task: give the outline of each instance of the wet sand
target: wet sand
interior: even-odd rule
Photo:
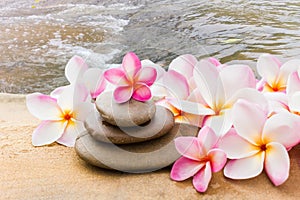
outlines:
[[[0,199],[298,199],[300,195],[298,183],[300,183],[299,163],[300,159],[300,148],[299,146],[290,151],[291,159],[291,168],[289,180],[280,187],[274,187],[265,174],[251,180],[235,181],[224,178],[221,172],[214,175],[208,190],[205,194],[198,193],[194,190],[190,179],[180,183],[169,180],[169,168],[155,172],[146,174],[129,174],[99,169],[88,165],[77,157],[73,148],[68,148],[57,144],[36,148],[31,145],[31,135],[35,127],[38,125],[39,121],[31,116],[26,109],[24,96],[18,95],[0,94],[0,170],[1,174],[0,179]]]

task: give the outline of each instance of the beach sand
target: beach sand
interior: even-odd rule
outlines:
[[[20,95],[0,94],[0,199],[299,199],[300,195],[299,185],[300,183],[300,150],[299,146],[290,151],[291,161],[290,177],[284,184],[275,188],[264,173],[254,179],[239,181],[235,181],[224,178],[222,172],[214,174],[207,192],[203,194],[197,193],[192,186],[191,179],[183,182],[175,182],[170,180],[169,176],[170,168],[159,170],[159,171],[146,174],[129,174],[99,169],[88,165],[77,157],[73,148],[68,148],[57,144],[41,147],[33,147],[31,143],[31,134],[39,122],[27,110],[25,104],[25,96]]]

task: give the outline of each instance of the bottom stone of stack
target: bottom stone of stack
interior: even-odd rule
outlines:
[[[90,164],[103,168],[132,173],[142,173],[155,171],[168,166],[177,160],[180,156],[175,147],[174,140],[176,137],[183,136],[196,136],[198,132],[199,128],[185,124],[175,124],[175,125],[170,132],[160,138],[144,142],[134,144],[118,145],[111,143],[106,143],[95,140],[87,131],[81,133],[78,137],[75,144],[75,149],[78,156]]]

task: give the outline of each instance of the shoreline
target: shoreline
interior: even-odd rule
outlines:
[[[31,134],[40,121],[36,119],[27,111],[25,103],[25,95],[19,94],[0,93],[0,161],[1,159],[0,171],[2,172],[0,180],[0,199],[83,199],[93,199],[97,198],[106,199],[202,199],[245,199],[296,199],[300,196],[300,192],[296,183],[300,181],[300,167],[299,163],[300,153],[300,147],[299,145],[290,151],[291,163],[290,177],[284,184],[278,187],[273,186],[264,173],[253,179],[236,181],[224,178],[222,172],[213,174],[212,180],[206,193],[202,194],[196,192],[191,183],[191,179],[181,182],[174,182],[169,179],[170,168],[166,168],[158,171],[145,174],[130,174],[100,169],[92,166],[88,165],[77,156],[74,149],[55,144],[41,147],[33,147],[31,144]]]

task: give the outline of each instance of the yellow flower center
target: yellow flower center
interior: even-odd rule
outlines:
[[[70,111],[64,111],[63,116],[62,114],[62,118],[64,121],[68,121],[69,122],[73,120],[73,116],[74,117],[72,112]]]

